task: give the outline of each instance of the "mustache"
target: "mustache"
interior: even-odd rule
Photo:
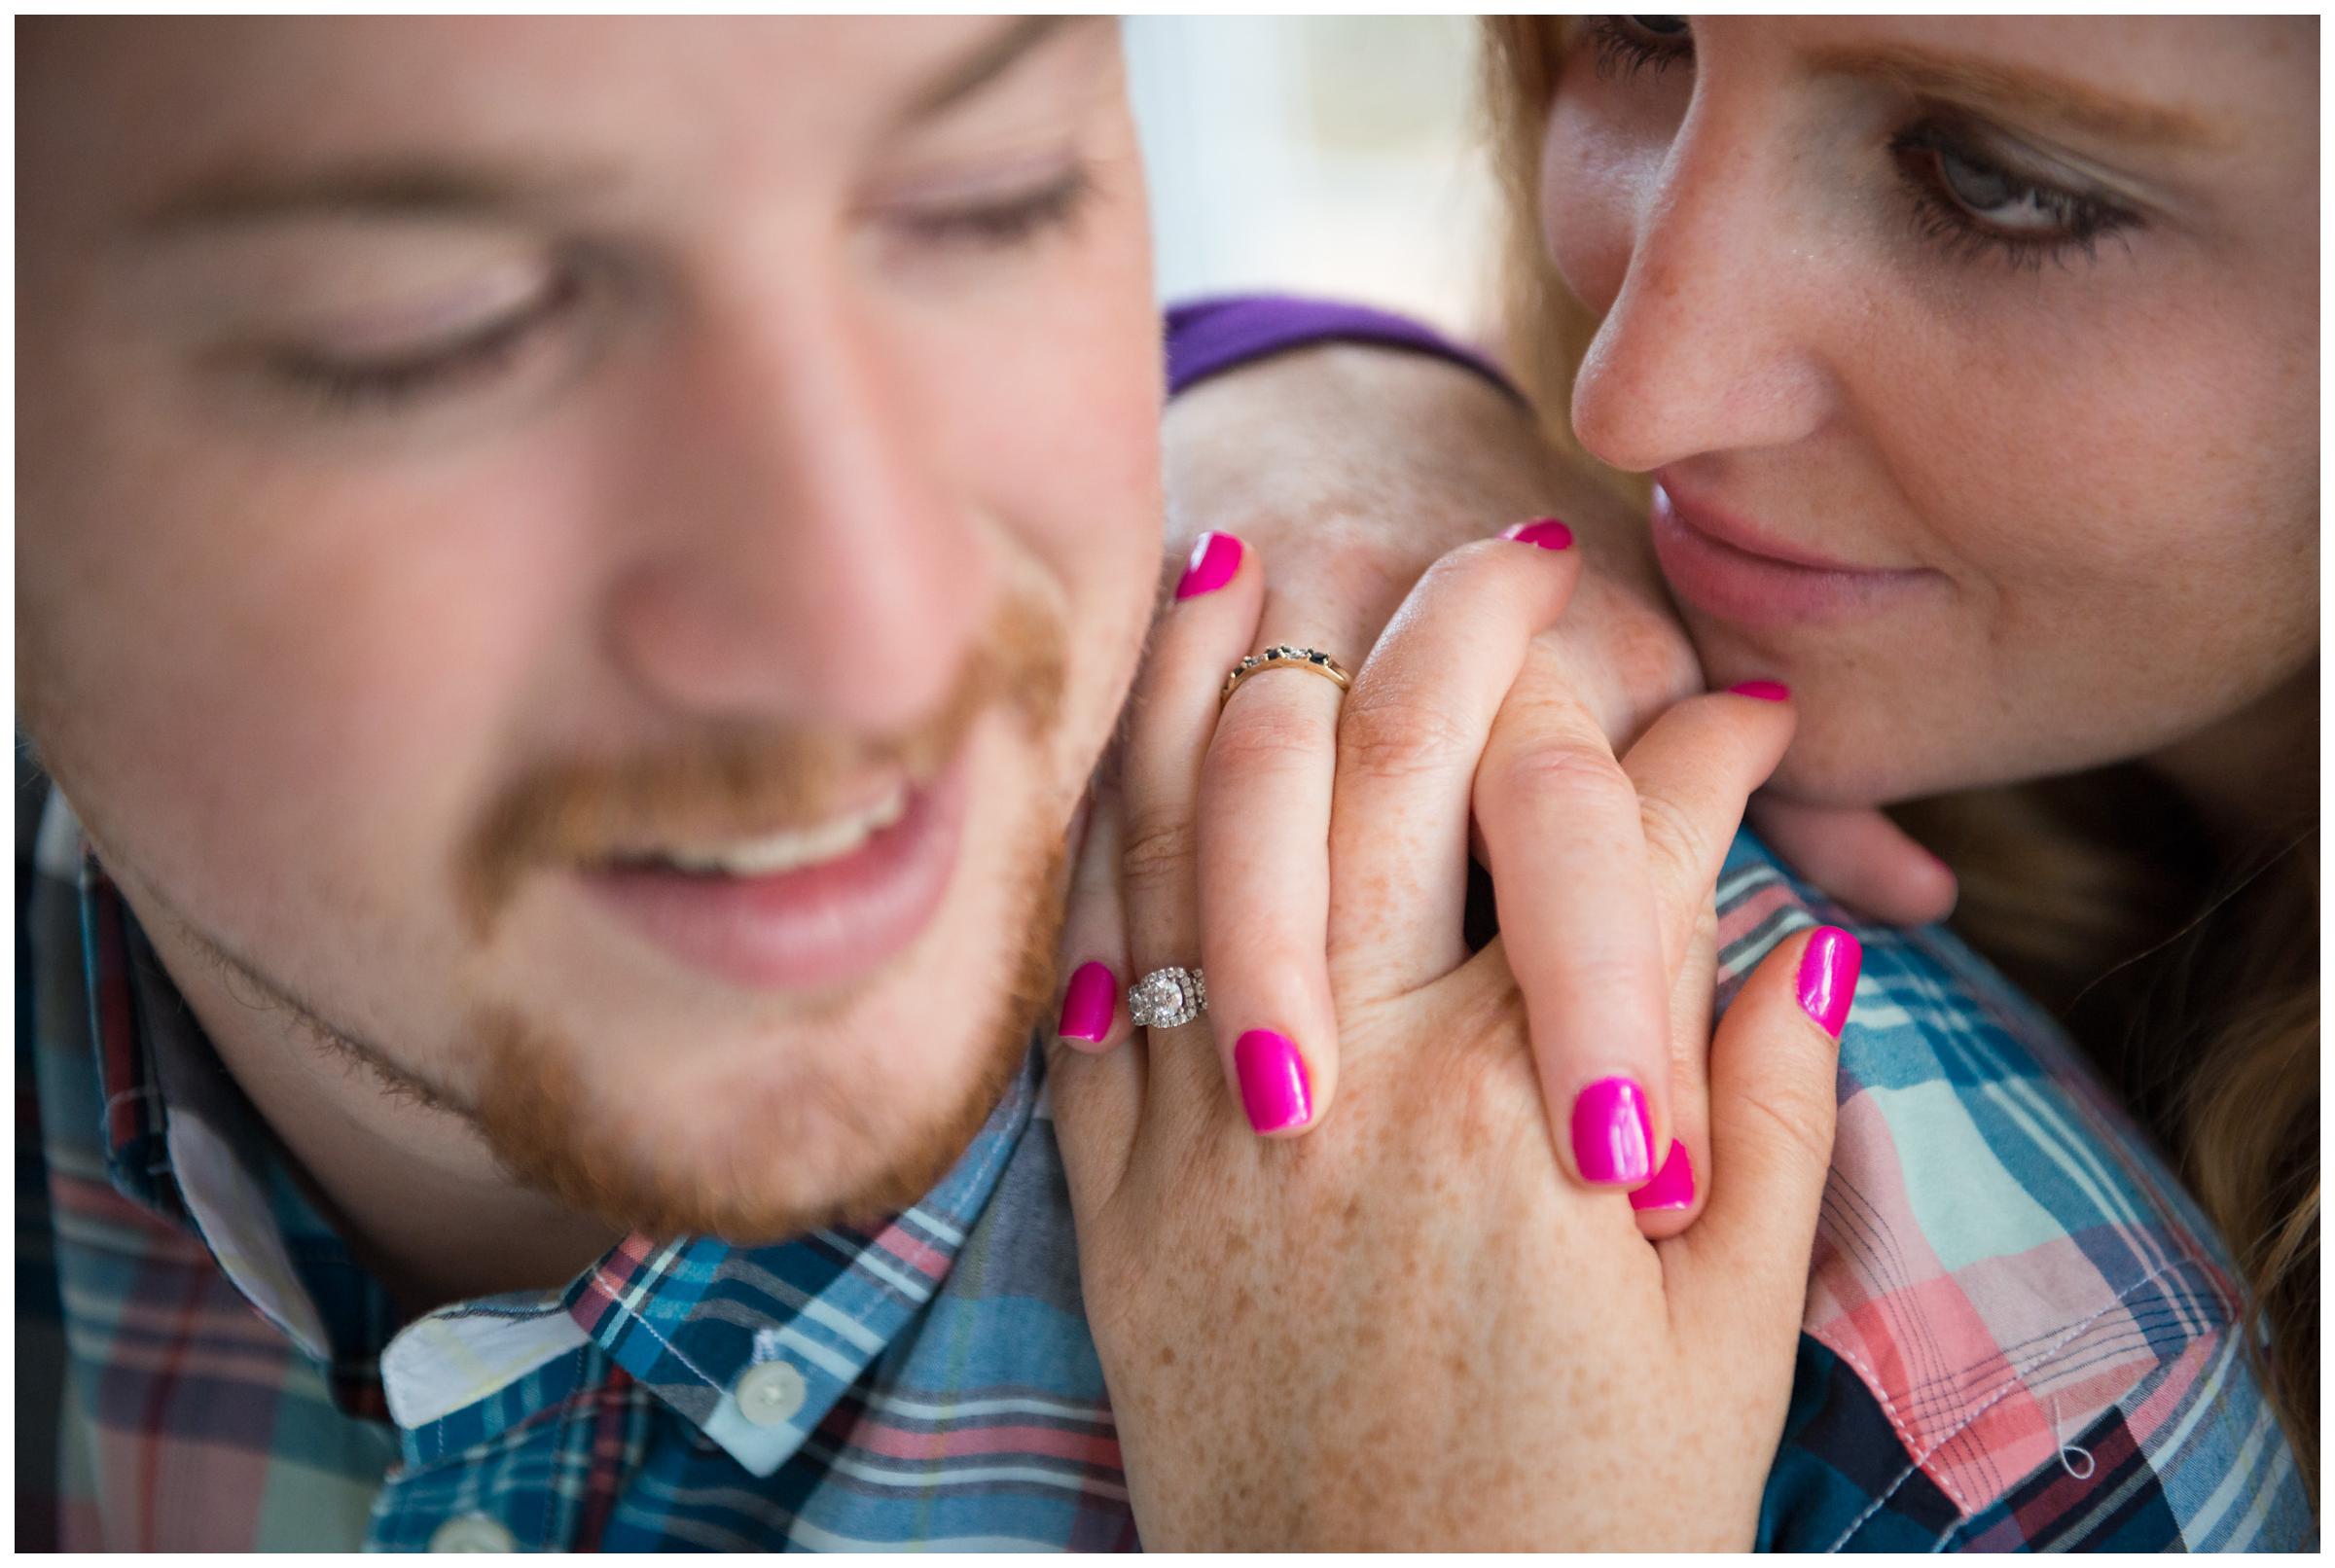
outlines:
[[[1059,720],[1066,674],[1066,632],[1059,616],[1026,592],[1004,594],[946,696],[931,714],[901,734],[870,735],[828,725],[783,726],[727,721],[656,752],[538,763],[512,782],[485,810],[461,854],[462,904],[475,938],[485,943],[526,874],[536,869],[593,863],[657,844],[734,838],[824,820],[855,804],[844,793],[873,774],[896,773],[923,783],[960,750],[971,727],[984,713],[1001,706],[1018,715],[1032,737],[1050,733]]]

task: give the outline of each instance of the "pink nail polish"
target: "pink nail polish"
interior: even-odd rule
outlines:
[[[1303,1060],[1293,1041],[1271,1030],[1255,1029],[1241,1035],[1236,1046],[1236,1066],[1246,1115],[1257,1133],[1265,1134],[1304,1125],[1311,1116],[1310,1087]]]
[[[1503,538],[1550,550],[1562,550],[1572,546],[1574,537],[1568,525],[1554,517],[1545,517],[1513,526],[1502,533]]]
[[[1617,1076],[1596,1081],[1580,1091],[1572,1110],[1571,1130],[1576,1162],[1583,1180],[1594,1184],[1634,1184],[1644,1182],[1650,1173],[1651,1124],[1643,1090],[1632,1079]]]
[[[1067,987],[1057,1033],[1066,1039],[1100,1041],[1108,1034],[1115,1011],[1117,986],[1113,971],[1098,962],[1087,962],[1075,972]]]
[[[1789,699],[1789,689],[1784,684],[1769,680],[1754,680],[1737,684],[1728,689],[1731,693],[1769,701],[1783,701]]]
[[[1861,968],[1862,944],[1848,932],[1829,926],[1816,928],[1806,948],[1796,980],[1796,997],[1802,1009],[1837,1041],[1850,1010],[1854,989]]]
[[[1221,588],[1237,575],[1245,548],[1238,537],[1229,533],[1211,531],[1203,534],[1195,541],[1186,569],[1173,594],[1178,600],[1190,598]]]
[[[1634,1210],[1683,1210],[1691,1207],[1695,1194],[1694,1175],[1688,1151],[1682,1142],[1674,1139],[1671,1143],[1666,1159],[1651,1181],[1630,1194],[1629,1200]]]

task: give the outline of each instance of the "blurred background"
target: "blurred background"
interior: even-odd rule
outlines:
[[[1149,166],[1159,292],[1164,301],[1232,290],[1276,289],[1351,299],[1395,308],[1462,335],[1475,335],[1488,320],[1494,194],[1476,111],[1477,22],[1470,17],[1153,17],[1124,22],[1133,102]]]

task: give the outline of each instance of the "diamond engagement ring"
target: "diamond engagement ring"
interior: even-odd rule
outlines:
[[[1131,1018],[1136,1027],[1153,1028],[1177,1027],[1192,1022],[1206,1010],[1205,982],[1200,971],[1168,966],[1146,974],[1128,991]]]
[[[1275,645],[1243,659],[1229,671],[1220,694],[1220,708],[1244,680],[1267,669],[1280,667],[1302,668],[1333,681],[1343,692],[1350,688],[1350,673],[1330,656],[1317,650],[1287,645]]]

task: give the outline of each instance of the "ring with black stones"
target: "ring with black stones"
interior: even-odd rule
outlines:
[[[1350,673],[1328,654],[1316,650],[1289,645],[1275,645],[1243,659],[1229,671],[1220,694],[1220,708],[1244,680],[1267,669],[1285,667],[1306,669],[1333,681],[1343,692],[1350,689]]]

